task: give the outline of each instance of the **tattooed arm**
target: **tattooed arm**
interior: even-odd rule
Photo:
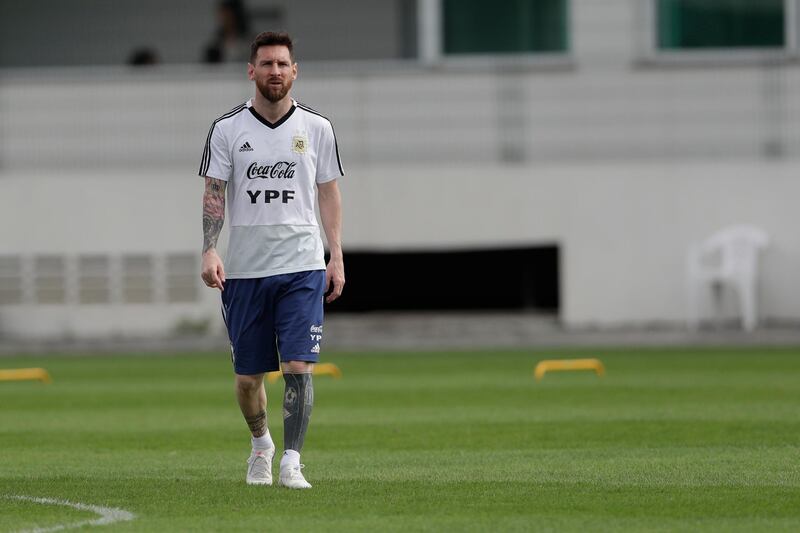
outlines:
[[[216,244],[224,222],[225,210],[225,197],[226,181],[205,177],[205,190],[203,198],[203,230],[204,238],[202,260],[202,279],[208,287],[222,289],[225,279],[224,269],[222,261],[216,251]]]

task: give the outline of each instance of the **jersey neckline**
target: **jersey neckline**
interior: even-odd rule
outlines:
[[[288,120],[294,112],[297,106],[295,101],[292,99],[292,105],[285,115],[283,115],[280,119],[273,123],[269,121],[264,117],[257,112],[254,108],[251,101],[247,101],[247,106],[251,114],[260,122],[273,130],[277,128]]]

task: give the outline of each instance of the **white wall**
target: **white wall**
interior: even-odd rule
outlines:
[[[761,306],[764,317],[782,320],[800,320],[800,286],[795,279],[800,267],[800,237],[794,229],[799,219],[793,204],[800,193],[799,164],[754,162],[654,164],[546,165],[531,168],[497,165],[440,167],[433,175],[415,167],[353,167],[342,183],[345,206],[344,243],[353,249],[436,249],[558,243],[562,250],[562,318],[568,326],[680,322],[685,318],[684,255],[688,245],[726,224],[745,221],[758,224],[771,234],[773,244],[764,258]],[[0,225],[22,230],[2,233],[2,250],[27,255],[42,253],[153,253],[194,250],[200,246],[199,198],[202,192],[201,179],[182,175],[182,168],[166,173],[119,173],[112,178],[98,174],[43,176],[20,174],[3,177],[4,194],[0,200]],[[116,305],[114,313],[99,312],[92,306],[50,306],[45,321],[35,320],[36,306],[0,308],[0,321],[15,332],[69,331],[73,334],[98,334],[106,329],[168,332],[180,318],[216,317],[218,306],[213,291],[205,291],[198,307],[160,304],[142,314],[142,306]],[[487,282],[496,273],[484,273]]]

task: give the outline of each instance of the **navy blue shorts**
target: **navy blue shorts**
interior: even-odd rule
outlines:
[[[249,279],[226,279],[222,293],[222,310],[231,345],[232,360],[236,374],[250,375],[279,370],[280,362],[293,361],[318,362],[323,324],[323,302],[325,286],[325,270],[316,270]]]

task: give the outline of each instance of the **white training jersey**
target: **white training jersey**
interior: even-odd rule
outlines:
[[[230,238],[224,264],[227,278],[254,278],[301,271],[325,269],[324,251],[315,213],[316,184],[330,181],[344,175],[331,121],[313,110],[293,100],[290,110],[274,124],[255,112],[251,100],[238,106],[214,121],[209,132],[200,167],[200,176],[227,181],[227,221],[230,226]]]

